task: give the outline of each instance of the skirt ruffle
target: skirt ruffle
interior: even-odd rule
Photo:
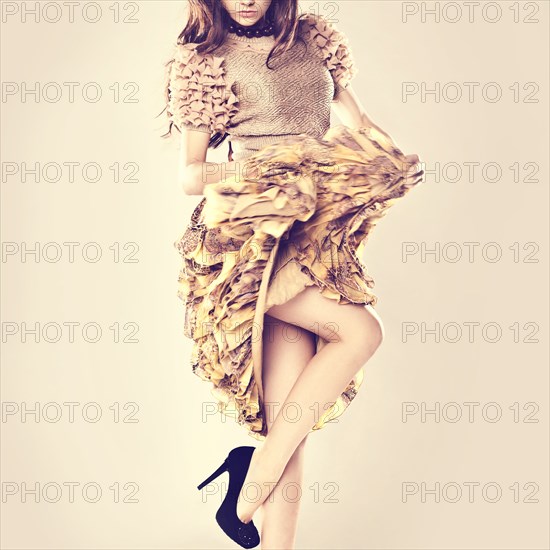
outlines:
[[[360,260],[364,246],[372,229],[392,204],[424,179],[417,163],[411,164],[393,142],[372,127],[353,129],[340,125],[331,128],[321,140],[304,134],[288,137],[255,153],[244,161],[248,169],[244,178],[233,177],[205,186],[204,197],[195,209],[183,236],[174,243],[183,259],[179,280],[178,295],[185,305],[184,335],[194,341],[191,361],[192,371],[202,379],[211,382],[211,391],[220,412],[236,420],[257,440],[263,440],[267,433],[261,372],[263,319],[266,310],[273,305],[283,303],[309,285],[317,285],[321,294],[342,304],[376,304],[377,298],[372,292],[375,283]],[[333,405],[322,412],[311,430],[319,429],[342,414],[357,394],[365,375],[360,369]],[[327,343],[317,336],[317,352]]]

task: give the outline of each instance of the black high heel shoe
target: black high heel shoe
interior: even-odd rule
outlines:
[[[218,524],[225,533],[235,542],[244,548],[255,548],[260,542],[260,536],[252,520],[247,523],[242,522],[236,513],[237,501],[246,476],[255,447],[251,446],[240,446],[231,450],[221,466],[196,487],[200,490],[225,471],[229,472],[229,485],[227,493],[215,516]]]

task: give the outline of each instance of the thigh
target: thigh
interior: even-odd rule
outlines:
[[[315,353],[315,335],[311,332],[300,327],[275,318],[265,313],[264,320],[262,351],[262,377],[264,388],[264,396],[266,407],[268,430],[274,421],[294,383]]]
[[[344,341],[355,342],[359,339],[368,337],[379,338],[383,337],[383,326],[380,318],[372,306],[359,304],[340,304],[335,300],[323,296],[318,286],[308,286],[296,296],[283,304],[273,306],[267,311],[270,316],[313,332],[329,342],[335,342]]]

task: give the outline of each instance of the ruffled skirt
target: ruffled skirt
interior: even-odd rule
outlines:
[[[342,304],[376,304],[378,298],[371,292],[375,283],[360,260],[364,245],[373,227],[395,201],[423,180],[423,171],[409,162],[395,144],[373,128],[351,129],[340,124],[331,128],[321,140],[307,135],[287,137],[245,159],[248,169],[244,178],[233,177],[205,186],[204,197],[195,209],[183,236],[174,243],[183,259],[179,280],[178,295],[185,305],[184,335],[194,341],[191,359],[192,372],[211,384],[211,391],[220,411],[246,428],[251,436],[258,440],[264,439],[267,431],[262,381],[262,338],[264,314],[272,305],[281,304],[295,296],[307,286],[316,285],[321,294]],[[360,369],[334,404],[325,410],[311,429],[315,431],[341,415],[357,394],[365,373]],[[317,352],[328,342],[316,335]]]

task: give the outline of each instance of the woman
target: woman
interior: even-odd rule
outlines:
[[[298,15],[298,0],[189,0],[189,18],[167,66],[167,115],[181,133],[181,181],[185,194],[203,195],[182,238],[175,243],[183,258],[178,292],[186,307],[184,335],[194,340],[192,371],[208,382],[223,414],[234,416],[261,445],[236,447],[199,489],[227,470],[230,477],[229,491],[215,517],[224,532],[245,549],[259,545],[260,538],[252,517],[262,507],[262,548],[294,548],[299,502],[285,502],[282,489],[302,481],[304,447],[309,432],[319,429],[342,414],[357,393],[363,378],[363,366],[383,341],[383,325],[373,307],[377,299],[370,291],[374,283],[359,259],[370,230],[394,202],[423,179],[416,154],[405,157],[387,134],[370,120],[350,84],[357,71],[346,37],[321,15]],[[217,146],[229,137],[228,163],[206,162],[207,148]],[[331,108],[345,124],[329,129]],[[255,487],[254,498],[246,497],[248,487]]]

